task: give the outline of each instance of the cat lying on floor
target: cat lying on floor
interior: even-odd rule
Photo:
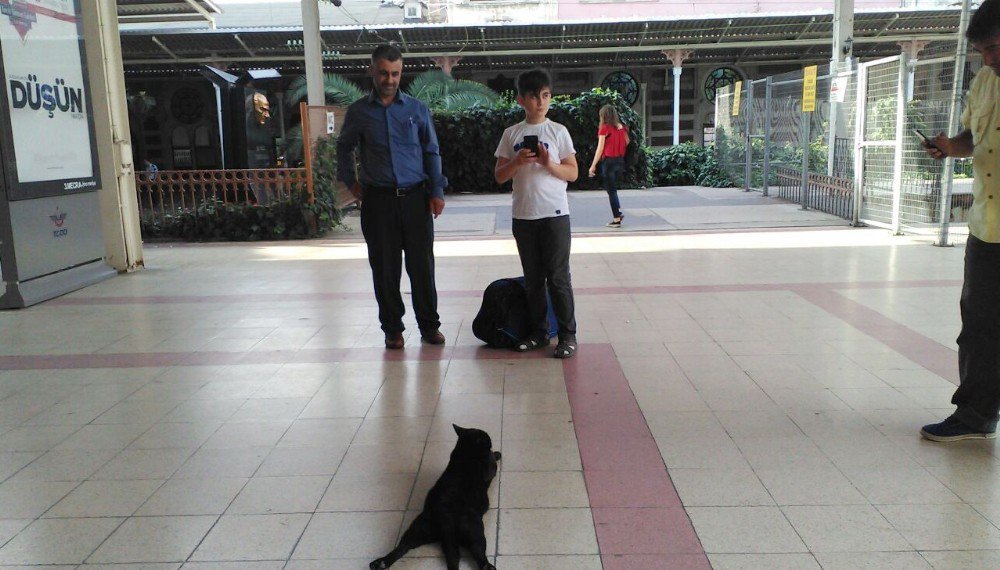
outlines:
[[[371,570],[386,570],[413,548],[435,542],[441,543],[448,570],[459,570],[460,546],[470,551],[480,570],[497,570],[487,559],[483,517],[489,507],[488,489],[497,472],[497,463],[501,457],[500,452],[492,451],[492,440],[484,430],[463,428],[453,424],[458,440],[443,473],[428,493],[423,510],[413,521],[396,547],[389,554],[370,563]]]

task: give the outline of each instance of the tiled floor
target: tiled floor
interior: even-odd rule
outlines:
[[[489,554],[499,568],[983,568],[1000,566],[1000,460],[992,442],[932,444],[918,438],[919,425],[947,415],[953,388],[962,248],[934,248],[927,239],[894,237],[881,230],[814,227],[766,230],[578,234],[574,239],[573,270],[582,345],[578,357],[562,363],[541,352],[525,355],[487,350],[470,333],[483,287],[493,279],[521,273],[509,236],[441,237],[436,247],[445,348],[420,346],[410,320],[405,351],[386,353],[376,320],[364,247],[351,232],[330,240],[282,244],[146,246],[146,268],[27,310],[0,312],[0,567],[323,569],[360,568],[392,547],[446,462],[455,438],[451,423],[487,429],[504,455],[486,519]],[[404,558],[399,568],[443,568],[439,549],[425,546]],[[460,200],[448,212],[463,215]]]

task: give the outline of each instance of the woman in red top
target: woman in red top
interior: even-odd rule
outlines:
[[[598,163],[603,160],[601,171],[602,177],[602,183],[609,196],[613,219],[607,226],[616,228],[620,227],[624,216],[621,210],[618,194],[618,179],[624,168],[624,159],[626,148],[629,142],[627,130],[621,122],[616,109],[611,105],[604,105],[599,112],[600,124],[598,134],[598,144],[594,159],[589,170],[590,177],[596,177]]]

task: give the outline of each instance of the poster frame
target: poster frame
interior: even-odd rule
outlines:
[[[0,79],[3,83],[0,89],[0,158],[3,162],[4,181],[6,200],[13,201],[99,191],[101,186],[90,77],[85,46],[81,0],[73,0],[72,4],[76,21],[76,28],[84,95],[84,103],[90,146],[91,176],[85,177],[61,178],[28,182],[20,182],[16,160],[14,135],[10,114],[10,103],[8,95],[8,79],[1,45],[0,47]],[[0,5],[11,6],[11,0],[0,0]],[[5,14],[1,18],[8,18]]]

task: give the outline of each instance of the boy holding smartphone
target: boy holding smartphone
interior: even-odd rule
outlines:
[[[514,347],[516,351],[524,352],[549,345],[547,313],[546,287],[551,297],[559,329],[559,340],[552,356],[558,358],[571,358],[577,349],[575,311],[569,264],[571,237],[567,190],[567,183],[577,179],[578,169],[572,140],[566,127],[545,118],[552,98],[550,77],[544,70],[533,70],[521,74],[517,81],[517,102],[525,111],[525,120],[505,130],[496,151],[495,179],[500,184],[513,179],[512,231],[517,247],[525,279],[532,331]]]

